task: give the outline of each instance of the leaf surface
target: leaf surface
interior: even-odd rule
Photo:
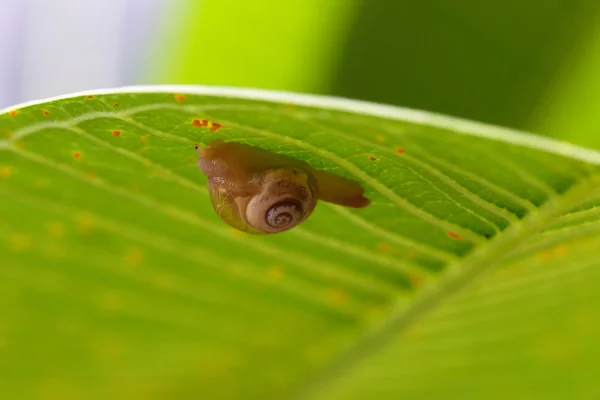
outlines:
[[[214,398],[271,398],[294,394],[309,398],[445,398],[561,398],[573,392],[582,398],[598,394],[597,375],[593,371],[600,352],[600,296],[597,290],[600,153],[529,135],[426,113],[346,100],[242,90],[184,87],[150,87],[75,95],[7,110],[0,115],[0,262],[0,394],[5,398],[190,398],[201,394]],[[205,186],[206,178],[197,167],[193,145],[218,139],[242,142],[306,161],[312,166],[362,183],[373,205],[357,210],[321,203],[306,222],[289,232],[268,236],[246,235],[231,229],[214,214]],[[208,119],[207,128],[193,121]]]

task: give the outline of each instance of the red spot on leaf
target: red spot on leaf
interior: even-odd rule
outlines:
[[[44,109],[43,111],[42,109],[42,112],[44,116],[48,116],[50,115],[49,111],[48,111]]]
[[[378,160],[377,159],[377,158],[373,156],[369,156],[369,160],[374,161]]]
[[[399,154],[403,154],[405,153],[405,149],[401,147],[399,147],[396,149],[396,153]]]
[[[208,127],[208,120],[206,119],[201,119],[203,120],[197,119],[193,119],[192,124],[193,126],[200,127]]]
[[[81,157],[81,153],[77,151],[73,152],[73,157],[76,159],[80,159]]]
[[[184,101],[185,97],[183,94],[175,94],[174,97],[176,101],[181,103],[182,102]]]
[[[222,126],[221,124],[215,123],[211,123],[210,130],[210,132],[215,132],[221,128]]]
[[[120,136],[121,132],[119,130],[115,130],[112,132],[113,136],[117,137]]]
[[[86,98],[88,99],[92,99],[95,97],[92,95],[86,95]]]
[[[462,240],[463,238],[463,236],[459,234],[454,232],[448,231],[446,235],[452,239],[458,240]]]
[[[8,113],[9,116],[13,117],[17,115],[17,111],[15,110],[10,110]]]

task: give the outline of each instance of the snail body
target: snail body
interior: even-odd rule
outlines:
[[[213,206],[216,212],[227,224],[241,231],[257,234],[271,234],[286,231],[303,222],[311,215],[319,199],[346,206],[358,208],[367,206],[371,202],[363,196],[364,190],[359,184],[325,172],[315,170],[306,163],[293,158],[273,153],[257,147],[217,140],[210,143],[205,147],[195,146],[199,157],[198,166],[207,177],[207,186]]]

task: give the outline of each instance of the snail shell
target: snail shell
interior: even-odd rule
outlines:
[[[242,231],[259,234],[271,234],[286,231],[306,220],[314,210],[319,199],[346,206],[359,208],[367,206],[371,202],[363,196],[364,190],[359,184],[324,172],[315,170],[304,162],[285,156],[269,152],[257,147],[217,140],[210,143],[204,148],[195,145],[199,157],[198,166],[207,177],[207,185],[215,212],[229,225]]]

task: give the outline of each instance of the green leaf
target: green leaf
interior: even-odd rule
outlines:
[[[256,91],[193,87],[145,87],[76,95],[4,110],[0,115],[0,347],[0,398],[211,398],[228,399],[273,398],[289,395],[320,399],[409,398],[538,399],[591,398],[600,394],[595,363],[600,355],[599,233],[600,153],[539,137],[432,114],[349,100]],[[281,234],[260,236],[242,234],[225,225],[214,212],[192,146],[219,138],[258,146],[308,162],[313,167],[361,182],[373,204],[363,209],[348,209],[321,203],[305,224]],[[218,130],[195,126],[194,119],[205,119],[223,126]]]

